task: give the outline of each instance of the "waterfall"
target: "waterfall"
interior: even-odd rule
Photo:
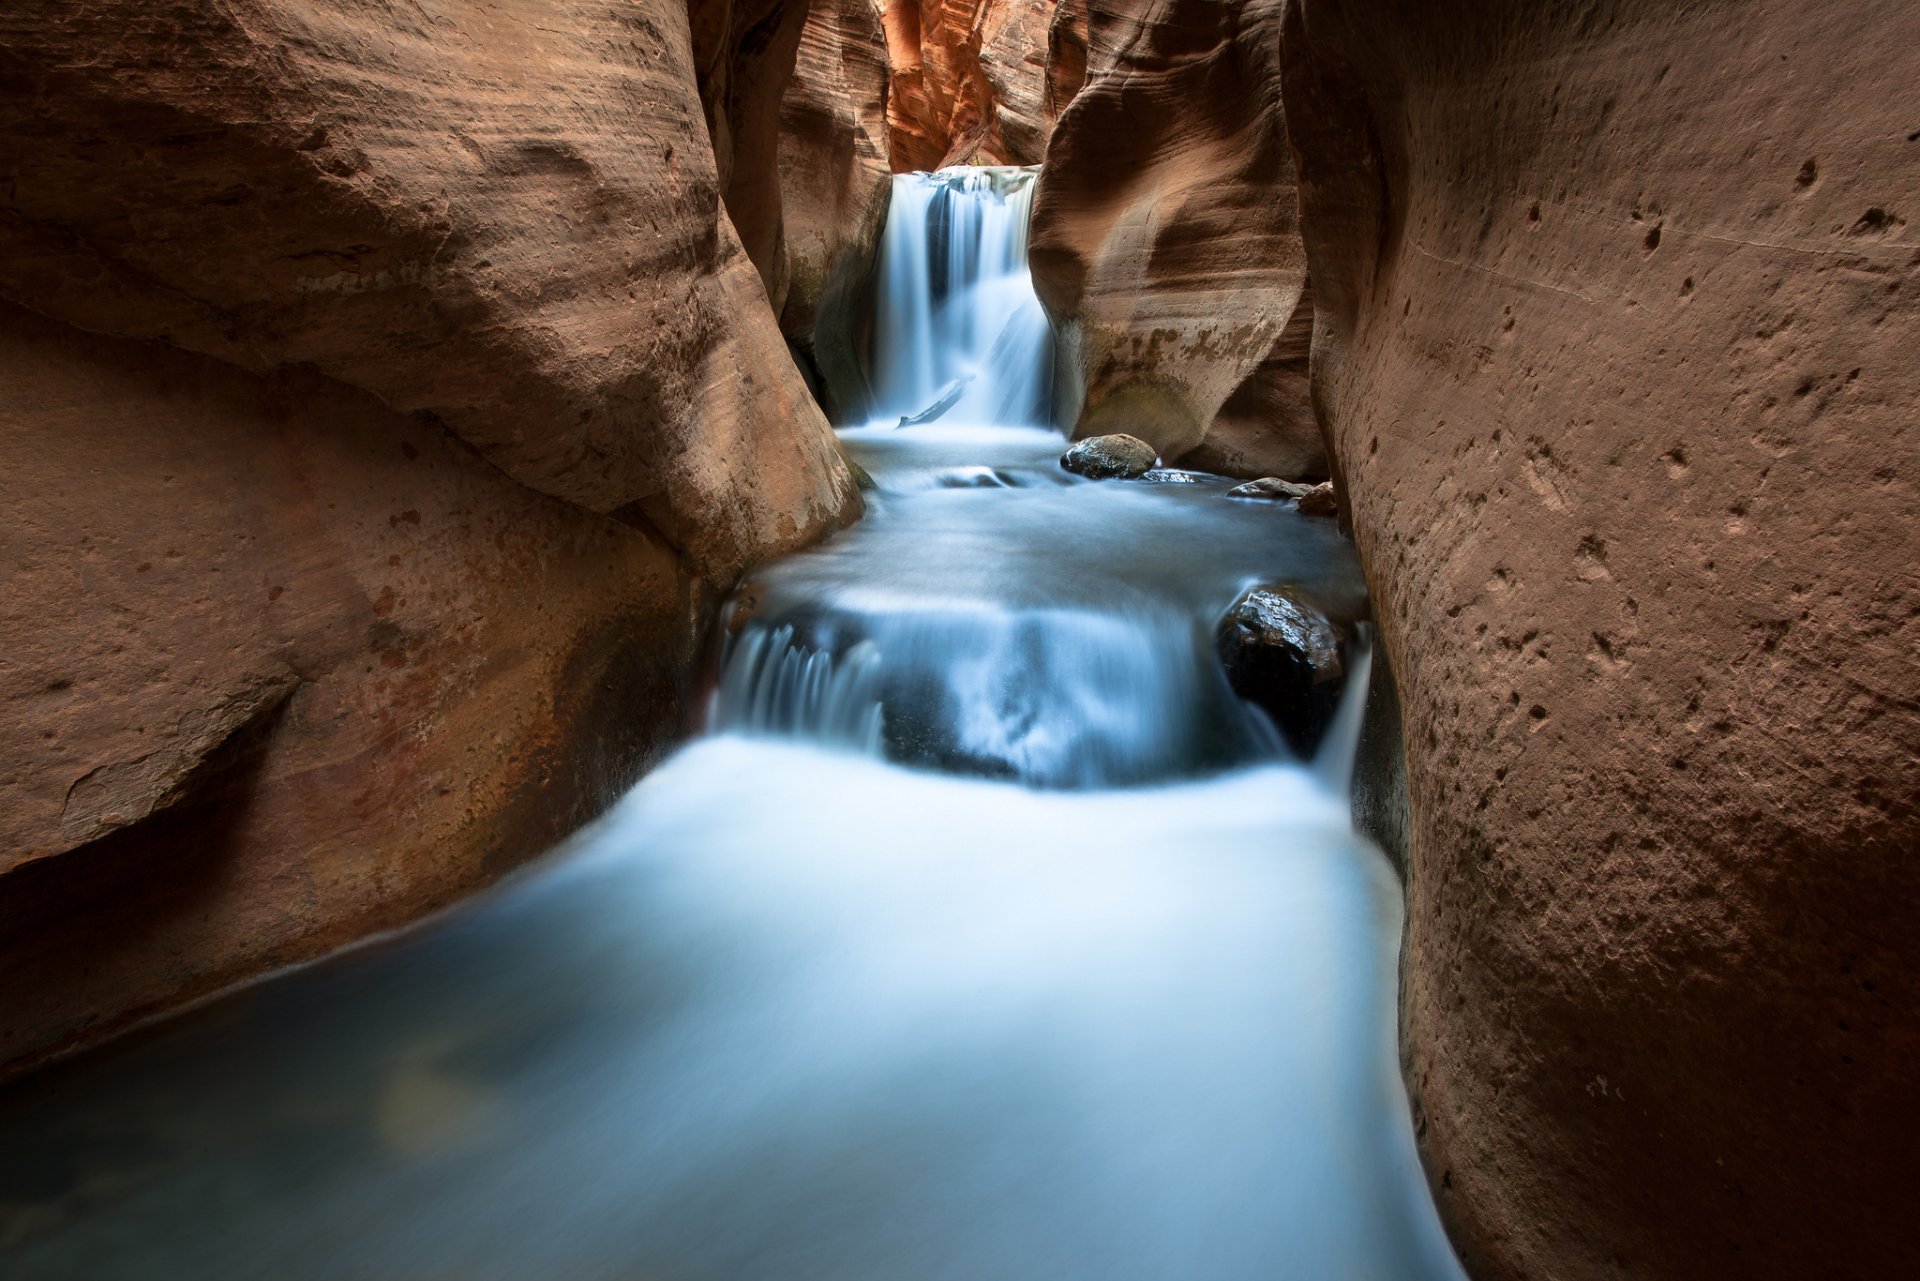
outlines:
[[[933,421],[1037,426],[1048,421],[1053,356],[1050,324],[1035,294],[1027,264],[1027,236],[1037,168],[965,167],[895,175],[879,257],[874,342],[877,422],[914,426]]]

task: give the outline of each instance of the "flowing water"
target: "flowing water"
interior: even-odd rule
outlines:
[[[1293,761],[1261,714],[1232,696],[1210,651],[1217,619],[1250,582],[1285,579],[1343,613],[1363,602],[1352,554],[1327,523],[1224,496],[1225,482],[1179,474],[1158,482],[1077,483],[1054,464],[1064,442],[1042,427],[1047,360],[1019,253],[1030,172],[997,170],[899,178],[883,258],[883,421],[842,433],[878,484],[868,520],[826,546],[764,570],[733,603],[709,732],[654,771],[604,818],[513,883],[425,929],[254,988],[0,1093],[0,1275],[9,1278],[534,1281],[954,1281],[1458,1278],[1417,1166],[1393,1040],[1400,891],[1383,856],[1351,831],[1343,779],[1356,733],[1354,696],[1317,762]]]

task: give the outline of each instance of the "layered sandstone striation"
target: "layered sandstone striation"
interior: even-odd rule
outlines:
[[[1059,0],[882,0],[890,74],[888,113],[892,167],[897,173],[956,164],[1025,165],[1040,162],[1054,120],[1049,85],[1048,33]]]
[[[837,421],[860,418],[868,392],[865,353],[871,312],[870,275],[886,212],[890,172],[887,46],[874,0],[813,0],[801,37],[794,72],[781,105],[778,160],[787,261],[787,290],[778,300],[781,326],[803,367],[814,375],[816,394]]]
[[[773,4],[687,8],[670,0],[590,4],[222,3],[20,2],[0,17],[0,483],[5,485],[6,656],[0,680],[0,1065],[16,1065],[226,983],[419,915],[538,850],[611,796],[682,720],[681,693],[704,611],[741,567],[829,530],[859,502],[823,419],[786,354],[766,289],[722,202],[755,205],[774,171],[766,118],[783,93],[780,41],[799,24]]]
[[[1323,451],[1307,395],[1306,356],[1312,317],[1279,89],[1279,0],[1243,4],[1215,0],[1079,0],[1059,9],[1051,34],[1051,95],[1067,100],[1052,134],[1035,200],[1031,254],[1036,288],[1055,320],[1062,344],[1057,405],[1062,424],[1080,437],[1125,431],[1146,438],[1167,458],[1236,475],[1303,477],[1324,474]]]
[[[1677,6],[1649,1],[1397,5],[1376,0],[1297,0],[1285,27],[1283,75],[1317,309],[1312,375],[1402,699],[1412,822],[1405,1045],[1431,1177],[1469,1269],[1482,1278],[1889,1277],[1909,1267],[1903,1222],[1920,994],[1912,959],[1920,848],[1920,668],[1919,405],[1920,123],[1898,107],[1920,64],[1912,8],[1901,0]]]

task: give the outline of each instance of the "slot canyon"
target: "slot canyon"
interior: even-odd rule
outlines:
[[[1920,179],[1920,12],[1907,0],[1426,0],[10,0],[0,17],[0,1276],[27,1278],[604,1278],[1664,1281],[1905,1276],[1904,1160],[1920,1126]]]

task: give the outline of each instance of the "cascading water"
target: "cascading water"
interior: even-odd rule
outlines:
[[[1036,427],[1042,353],[1021,345],[1025,172],[971,170],[899,180],[885,263],[880,381],[890,419],[842,433],[878,485],[866,523],[763,572],[733,607],[709,733],[673,757],[555,857],[488,899],[409,937],[262,986],[0,1094],[0,1273],[12,1279],[679,1278],[719,1281],[1459,1279],[1418,1169],[1393,1043],[1400,893],[1384,857],[1352,832],[1343,783],[1360,719],[1352,691],[1316,766],[1291,759],[1263,715],[1232,696],[1211,651],[1217,620],[1248,584],[1284,579],[1348,615],[1364,605],[1353,553],[1326,522],[1224,496],[1225,484],[1079,483],[1056,467],[1062,438]]]
[[[1037,168],[964,168],[896,175],[878,259],[879,288],[875,315],[876,399],[880,422],[919,424],[935,421],[1001,425],[1040,425],[1047,422],[1052,370],[1052,338],[1048,319],[1033,289],[1027,263],[1027,232]]]

